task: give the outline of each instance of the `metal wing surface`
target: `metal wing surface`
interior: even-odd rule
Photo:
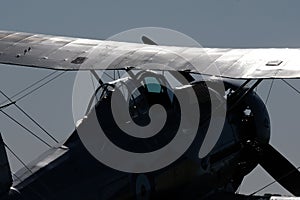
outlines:
[[[238,79],[257,79],[280,78],[300,78],[300,49],[274,49],[266,48],[254,49],[210,48],[200,48],[165,46],[157,46],[142,44],[112,41],[75,38],[46,35],[4,31],[0,31],[0,63],[24,66],[57,70],[104,70],[125,69],[129,67],[145,70],[147,69],[160,70],[189,71],[214,76]]]

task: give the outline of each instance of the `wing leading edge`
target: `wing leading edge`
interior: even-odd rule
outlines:
[[[0,63],[58,70],[68,70],[72,71],[81,70],[104,70],[125,69],[129,67],[140,69],[187,71],[209,75],[237,79],[300,78],[300,49],[232,49],[210,48],[199,48],[164,46],[156,46],[141,44],[111,41],[52,36],[48,35],[34,34],[14,32],[0,31]]]

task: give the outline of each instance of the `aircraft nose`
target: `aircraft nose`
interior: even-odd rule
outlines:
[[[253,116],[253,121],[255,128],[255,139],[264,144],[265,144],[269,143],[270,139],[270,131],[271,133],[270,126],[270,120],[268,112],[266,107],[264,103],[258,95],[254,92],[252,94],[248,95],[248,96],[245,100],[245,104],[247,105],[247,109],[249,109],[251,113],[249,114]]]

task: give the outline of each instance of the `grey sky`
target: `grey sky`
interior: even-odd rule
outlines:
[[[49,34],[101,39],[105,39],[117,33],[133,28],[150,26],[170,28],[186,34],[198,41],[203,47],[300,47],[300,28],[299,24],[300,14],[300,1],[294,0],[233,0],[177,1],[173,0],[163,1],[154,0],[150,1],[103,1],[89,0],[83,1],[75,0],[69,1],[53,0],[49,1],[35,0],[20,1],[12,0],[0,0],[0,29]],[[65,139],[73,129],[73,122],[71,110],[72,87],[74,72],[64,75],[53,83],[19,103],[27,111],[58,138]],[[272,122],[272,136],[271,143],[292,161],[296,166],[300,166],[299,145],[300,137],[299,108],[298,104],[300,97],[278,79],[274,85],[268,104]],[[0,115],[0,129],[5,139],[16,151],[22,157],[28,161],[37,156],[45,147],[30,136],[26,136],[23,130],[19,128]],[[9,67],[1,65],[0,81],[1,87],[7,94],[12,95],[34,81],[51,72],[47,70],[24,69],[19,67]],[[258,167],[245,181],[240,191],[250,193],[273,180]],[[258,90],[262,97],[266,97],[270,81],[265,81]],[[263,191],[276,193],[285,192],[276,185]],[[25,123],[24,118],[13,108],[7,109]],[[12,166],[15,170],[20,165],[12,158]],[[300,81],[291,81],[295,87],[300,88]]]

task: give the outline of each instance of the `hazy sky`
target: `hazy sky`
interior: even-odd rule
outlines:
[[[1,0],[0,9],[0,29],[18,31],[101,39],[105,39],[117,33],[133,28],[149,26],[161,27],[173,29],[186,34],[198,41],[203,47],[300,47],[300,28],[299,24],[300,14],[300,1],[294,0],[235,0],[177,1],[173,0],[165,1],[154,0],[150,1],[104,1],[88,0],[84,1],[74,0],[70,1],[54,0],[49,1],[37,0],[18,1],[14,0]],[[38,92],[19,102],[20,106],[26,110],[48,130],[59,139],[65,139],[72,131],[74,126],[71,110],[72,93],[74,73],[68,73]],[[299,108],[298,104],[300,97],[280,80],[276,80],[268,104],[272,125],[272,132],[271,143],[292,161],[296,166],[300,166],[299,145],[300,137]],[[39,154],[46,148],[0,114],[0,129],[6,142],[27,162]],[[47,70],[40,70],[0,65],[0,89],[11,95],[22,89],[29,84],[51,72]],[[246,178],[240,191],[250,193],[273,180],[260,168],[258,168]],[[270,82],[266,81],[257,89],[264,100],[266,96]],[[6,110],[26,124],[30,123],[12,107]],[[261,193],[278,193],[285,192],[276,184]],[[14,171],[20,166],[15,160],[11,158],[12,166]],[[300,88],[300,81],[290,81],[295,87]],[[4,97],[0,97],[1,102]]]

